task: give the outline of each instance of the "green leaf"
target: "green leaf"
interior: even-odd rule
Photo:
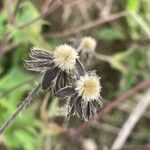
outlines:
[[[125,36],[122,32],[115,28],[112,28],[106,27],[102,29],[101,29],[99,33],[98,32],[98,37],[104,40],[109,41],[120,39],[124,39],[125,37]]]
[[[126,90],[127,90],[133,86],[139,79],[140,77],[141,79],[143,75],[142,74],[142,68],[145,68],[146,64],[147,64],[146,59],[147,61],[146,56],[146,55],[144,51],[145,50],[139,49],[135,49],[137,50],[133,53],[127,56],[129,57],[126,57],[126,60],[124,60],[128,65],[128,70],[127,74],[125,74],[123,78],[125,81],[124,80],[124,85],[123,89]]]
[[[37,120],[35,116],[36,108],[37,110],[37,105],[30,105],[26,111],[24,111],[18,115],[14,123],[8,128],[7,129],[3,137],[7,140],[6,141],[7,146],[11,149],[21,149],[30,150],[34,149],[34,145],[35,143],[37,147],[42,144],[35,141],[38,140],[34,137],[42,136],[38,133],[36,131],[37,128],[42,129],[40,121]],[[11,113],[15,111],[18,104],[24,99],[25,99],[24,95],[27,90],[29,90],[29,86],[25,85],[24,85],[11,92],[6,96],[1,99],[0,100],[0,116],[1,120],[0,125],[1,126],[4,121],[9,117]],[[31,79],[32,76],[29,75],[25,73],[18,67],[13,67],[13,69],[5,76],[0,80],[0,94],[4,92],[5,90],[9,90],[18,85],[26,81]]]
[[[21,24],[24,24],[30,21],[39,16],[39,13],[35,6],[30,2],[28,1],[29,2],[24,2],[22,6],[21,12],[17,14],[17,22]]]
[[[36,131],[36,135],[32,134],[32,133],[20,128],[12,132],[9,132],[5,137],[6,142],[5,142],[9,148],[9,149],[13,150],[14,148],[14,150],[19,149],[30,150],[37,149],[35,150],[40,150],[42,145],[44,141],[44,136]],[[34,130],[36,130],[35,128]]]
[[[28,132],[27,132],[24,130],[17,130],[14,132],[14,136],[18,142],[18,148],[20,144],[20,146],[24,145],[22,146],[27,150],[33,150],[34,149],[33,145],[34,146],[33,144],[34,140],[33,136]]]
[[[131,37],[135,38],[139,38],[137,37],[139,36],[137,30],[138,32],[138,25],[136,21],[132,18],[129,16],[128,15],[127,20],[128,24],[130,28],[129,28],[131,35],[130,33]],[[138,0],[128,0],[126,6],[126,11],[130,13],[134,13],[137,14],[139,10],[140,5],[140,1]]]
[[[60,42],[58,39],[50,38],[46,41],[49,41],[47,42],[51,44],[49,45],[52,45],[56,47],[57,46],[61,43]]]
[[[23,59],[25,59],[27,55],[28,50],[29,51],[28,47],[30,46],[26,46],[22,44],[23,45],[18,46],[15,51],[15,53],[13,53],[12,66],[18,67],[22,67],[25,71],[25,68],[23,66],[23,61],[24,63]]]
[[[6,144],[11,148],[9,149],[15,148],[24,147],[24,149],[28,149],[27,150],[31,148],[31,146],[35,146],[36,144],[37,148],[41,143],[37,142],[37,140],[42,141],[43,136],[42,138],[43,133],[41,132],[37,132],[38,127],[41,131],[43,130],[42,123],[35,117],[35,113],[37,109],[37,103],[34,103],[34,105],[32,105],[26,109],[27,110],[22,112],[19,116],[18,115],[15,121],[6,131],[4,135],[5,135],[5,137],[6,141],[10,141]],[[30,141],[30,142],[28,141],[29,139]],[[28,144],[28,146],[25,145]],[[25,135],[23,134],[26,133]],[[38,139],[39,138],[41,139]]]
[[[139,8],[140,2],[139,0],[129,0],[127,1],[127,5],[126,8],[127,6],[126,10],[129,12],[137,12]]]
[[[21,26],[26,24],[33,20],[39,16],[39,13],[35,6],[29,1],[26,1],[22,3],[25,5],[22,5],[21,11],[22,12],[18,13],[16,21],[17,26],[9,25],[8,28],[8,33],[9,31],[12,37],[13,37],[14,41],[24,42],[25,43],[29,43],[37,46],[38,47],[47,48],[45,49],[50,49],[50,45],[46,42],[41,34],[41,30],[42,26],[45,22],[44,20],[40,19],[34,23],[33,23],[30,25],[21,29],[18,28],[18,26]]]
[[[15,67],[9,72],[8,73],[8,74],[3,77],[0,81],[0,95],[4,94],[4,92],[5,92],[12,89],[19,84],[20,84],[30,79],[31,79],[31,75],[25,74],[22,70],[17,67],[15,69]],[[25,86],[21,86],[21,87],[15,90],[5,97],[4,96],[1,100],[0,98],[0,109],[1,107],[6,109],[10,111],[14,110],[18,101],[19,100],[20,100],[24,93],[27,89],[29,87]]]

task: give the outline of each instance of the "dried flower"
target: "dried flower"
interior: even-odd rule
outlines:
[[[25,60],[25,66],[28,70],[45,72],[42,82],[42,89],[44,90],[48,89],[51,86],[52,82],[54,86],[54,90],[57,90],[67,85],[69,79],[69,75],[70,71],[75,70],[76,66],[76,65],[78,66],[79,65],[75,63],[77,62],[78,55],[75,49],[68,45],[64,44],[57,47],[56,48],[54,52],[55,53],[49,53],[40,49],[32,48],[31,47],[30,57],[33,59],[29,60]]]
[[[87,74],[85,75],[80,77],[80,79],[76,81],[76,86],[75,90],[79,93],[79,96],[82,96],[83,100],[86,101],[90,101],[96,99],[98,99],[100,96],[101,88],[101,84],[100,86],[99,81],[100,77],[99,79],[96,75],[91,75]]]
[[[78,58],[78,55],[75,49],[72,47],[65,44],[63,45],[58,46],[54,52],[53,57],[54,57],[54,61],[57,66],[64,71],[69,71],[75,68],[76,59]]]
[[[80,46],[79,46],[81,51],[83,51],[83,53],[88,53],[86,54],[93,53],[96,47],[96,40],[94,38],[90,37],[85,37],[81,39]]]
[[[98,105],[99,107],[102,103],[101,101],[102,99],[100,94],[101,90],[101,86],[99,81],[100,79],[100,78],[96,76],[95,72],[87,72],[86,74],[82,75],[77,79],[72,88],[71,86],[65,87],[57,92],[56,95],[56,96],[61,97],[68,97],[69,102],[69,106],[68,117],[69,117],[72,115],[76,114],[80,117],[86,120],[89,120],[90,117],[94,115],[97,111]]]

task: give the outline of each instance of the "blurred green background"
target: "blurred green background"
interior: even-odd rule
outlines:
[[[71,43],[85,36],[91,36],[97,40],[97,45],[96,52],[100,54],[100,59],[93,59],[87,67],[90,69],[96,69],[101,78],[102,86],[102,96],[104,100],[104,105],[120,94],[128,90],[141,81],[148,79],[150,76],[150,0],[59,0],[0,0],[0,127],[4,122],[16,108],[21,101],[28,95],[29,91],[35,87],[41,74],[30,72],[23,67],[23,59],[28,58],[29,47],[33,46],[52,51],[59,43]],[[57,150],[68,149],[66,150],[79,149],[79,145],[68,141],[62,140],[60,133],[67,128],[74,127],[80,124],[81,120],[75,117],[71,118],[69,122],[65,119],[64,113],[65,109],[57,100],[52,98],[48,92],[39,91],[34,98],[34,102],[24,111],[20,114],[12,125],[8,128],[4,134],[0,136],[0,150],[44,150],[48,150],[52,149]],[[137,103],[137,100],[141,97],[143,93],[137,93],[131,98],[122,103],[113,111],[105,116],[104,119],[98,122],[83,133],[80,141],[83,149],[88,150],[102,149],[106,147],[110,147],[122,126],[125,121],[128,117]],[[140,145],[147,145],[150,141],[150,111],[147,110],[142,117],[134,129],[127,141],[124,147]]]

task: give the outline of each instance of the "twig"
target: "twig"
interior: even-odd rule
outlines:
[[[109,55],[102,54],[95,52],[94,55],[95,58],[102,61],[107,61],[105,62],[111,63],[112,57],[113,56],[107,56]]]
[[[100,110],[99,111],[97,114],[98,115],[93,116],[88,122],[85,122],[76,128],[71,129],[68,131],[63,133],[62,136],[66,137],[67,136],[72,137],[76,136],[80,134],[86,129],[95,123],[95,121],[99,120],[99,119],[103,118],[104,115],[108,113],[114,108],[122,101],[127,99],[128,98],[133,95],[140,90],[141,90],[150,86],[150,80],[145,80],[147,81],[144,81],[138,84],[137,85],[126,92],[122,94],[114,100],[106,105]]]
[[[98,124],[93,125],[95,126],[93,127],[100,129],[98,130],[102,130],[112,134],[116,134],[117,135],[119,131],[119,128],[111,125],[110,124],[102,123],[102,122]]]
[[[45,17],[49,14],[53,12],[55,10],[60,6],[63,4],[63,0],[58,0],[48,9],[47,10],[47,11],[42,13],[41,15],[34,19],[29,22],[26,23],[26,24],[18,26],[18,29],[22,29],[28,27],[41,19]]]
[[[99,124],[95,124],[93,127],[97,128],[97,129],[105,131],[109,133],[118,135],[118,134],[120,130],[120,128],[113,126],[110,124],[108,124],[100,122]],[[136,134],[136,132],[133,132],[132,137],[134,139],[140,140],[144,137],[138,136]]]
[[[121,149],[125,143],[128,137],[132,131],[136,124],[143,114],[148,106],[149,106],[150,102],[150,88],[144,95],[141,100],[139,100],[138,104],[136,106],[125,123],[124,124],[117,137],[114,142],[112,146],[112,149]]]
[[[15,20],[15,17],[13,11],[13,0],[7,0],[6,3],[6,5],[8,13],[8,21],[10,24],[14,24]]]
[[[78,8],[83,18],[86,22],[90,20],[90,19],[87,6],[86,7],[86,2],[82,0],[79,0],[77,3]]]
[[[4,44],[7,45],[1,48],[0,49],[0,55],[1,55],[8,52],[19,45],[23,43],[23,41],[16,41],[12,43],[13,44],[8,43],[8,41],[6,42],[9,44]]]
[[[0,129],[0,135],[3,133],[6,128],[10,126],[20,112],[28,106],[32,100],[33,97],[40,88],[41,86],[40,82],[31,92],[23,102],[19,105],[17,109],[6,121],[2,126]]]
[[[52,0],[45,0],[43,6],[41,7],[41,11],[44,12],[48,11],[50,4],[54,1]]]
[[[80,33],[78,32],[84,31],[88,29],[93,28],[97,26],[105,23],[108,22],[115,20],[124,16],[127,16],[128,14],[128,13],[124,11],[122,12],[121,12],[114,14],[111,15],[106,18],[102,18],[104,19],[100,18],[98,19],[82,25],[78,27],[64,30],[63,32],[46,34],[43,36],[48,37],[52,37],[59,38],[69,36],[73,34]]]
[[[14,17],[17,13],[18,12],[21,1],[22,0],[17,0],[16,5],[14,11],[13,15],[14,13]]]
[[[46,93],[46,94],[42,102],[40,110],[40,116],[44,123],[47,124],[49,116],[48,117],[48,113],[46,109],[47,107],[48,101],[50,97],[50,93]]]
[[[51,141],[51,137],[48,135],[46,135],[44,145],[44,150],[51,150],[52,148]]]
[[[130,104],[124,104],[126,103],[120,105],[119,104],[117,108],[122,111],[129,113],[131,113],[134,106],[133,105],[129,103]],[[143,115],[143,117],[148,118],[146,119],[150,119],[150,112],[149,111],[145,111]]]
[[[113,0],[106,0],[105,3],[105,5],[101,11],[101,16],[102,18],[107,17],[110,13],[112,6]]]
[[[150,144],[145,144],[143,145],[130,145],[126,146],[122,149],[120,150],[150,150]]]
[[[142,18],[138,15],[134,13],[132,13],[130,14],[133,19],[140,25],[143,30],[147,35],[150,40],[150,29],[148,25],[146,24],[144,20],[142,20]]]

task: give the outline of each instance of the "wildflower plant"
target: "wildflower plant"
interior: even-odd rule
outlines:
[[[19,105],[17,109],[8,119],[3,125],[0,129],[0,134],[9,126],[19,113],[21,111],[28,106],[36,92],[41,88],[44,90],[49,90],[49,88],[52,88],[54,92],[52,94],[60,99],[65,98],[67,101],[68,110],[67,117],[71,117],[72,115],[76,115],[84,120],[89,120],[97,111],[101,105],[101,101],[102,99],[100,94],[101,90],[100,78],[96,75],[95,71],[86,71],[86,70],[79,60],[79,54],[78,56],[79,51],[69,45],[65,44],[62,44],[55,48],[55,49],[52,53],[42,50],[38,48],[31,48],[30,55],[29,53],[30,58],[29,60],[25,60],[24,65],[26,69],[43,73],[42,79],[36,88],[32,90],[28,97]],[[90,37],[86,37],[81,40],[80,48],[86,53],[94,50],[96,46],[96,41]]]

